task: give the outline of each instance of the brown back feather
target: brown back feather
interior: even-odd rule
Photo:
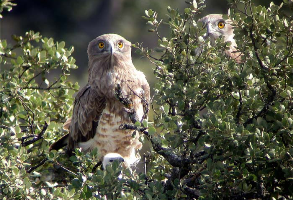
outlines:
[[[78,142],[83,142],[87,141],[95,136],[97,126],[102,113],[106,105],[106,101],[104,97],[102,97],[93,89],[88,84],[80,90],[75,98],[74,107],[70,129],[68,148],[69,151],[74,149],[77,145]]]

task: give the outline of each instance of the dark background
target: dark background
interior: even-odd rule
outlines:
[[[75,50],[73,55],[79,68],[73,71],[71,76],[71,80],[78,81],[81,87],[87,82],[87,46],[90,41],[101,34],[110,33],[116,33],[121,35],[133,43],[142,42],[147,47],[153,47],[157,44],[157,39],[154,33],[150,33],[147,31],[150,27],[142,17],[146,9],[153,9],[159,13],[159,18],[167,19],[167,6],[179,9],[182,13],[184,8],[188,6],[184,0],[70,0],[19,0],[14,2],[18,5],[13,7],[12,11],[3,13],[3,19],[0,19],[0,35],[1,39],[6,39],[10,43],[12,34],[23,35],[29,30],[33,30],[48,38],[52,37],[57,41],[66,41],[66,47],[74,46]],[[228,8],[228,3],[224,0],[206,0],[207,7],[201,15],[216,13],[227,14]],[[139,56],[133,52],[133,59],[135,66],[146,74],[147,78],[152,86],[155,80],[152,71],[152,64]],[[268,6],[270,1],[266,0],[255,0],[254,3]],[[167,35],[169,30],[164,24],[161,29],[162,35]],[[275,4],[280,4],[283,0],[274,0]]]

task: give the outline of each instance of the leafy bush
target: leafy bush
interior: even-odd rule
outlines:
[[[79,85],[66,81],[70,70],[76,68],[75,61],[71,55],[73,48],[68,49],[64,48],[65,42],[60,42],[54,43],[53,38],[44,38],[37,33],[31,31],[22,36],[13,36],[15,43],[13,46],[7,44],[6,40],[0,41],[0,59],[3,69],[0,80],[1,84],[0,92],[1,96],[0,102],[1,108],[0,114],[1,118],[0,141],[1,145],[0,152],[2,161],[0,165],[1,171],[1,185],[0,194],[10,198],[24,198],[29,194],[33,194],[35,185],[38,185],[38,175],[32,175],[27,172],[32,170],[30,165],[35,165],[43,159],[47,158],[49,145],[52,140],[58,132],[62,132],[62,123],[70,113],[70,108],[73,102],[71,96],[73,93],[68,90],[77,90]],[[60,74],[54,79],[49,81],[47,77],[50,72]]]
[[[216,46],[210,46],[209,41],[202,41],[203,29],[196,22],[195,17],[202,7],[198,8],[195,2],[181,14],[176,10],[168,8],[170,14],[168,24],[171,30],[171,38],[161,37],[157,31],[160,24],[156,12],[150,10],[146,12],[148,23],[154,26],[150,31],[156,32],[159,38],[160,49],[164,54],[158,58],[150,57],[150,51],[145,50],[146,55],[156,64],[155,72],[158,82],[155,92],[155,102],[159,107],[156,111],[155,125],[158,133],[153,137],[173,155],[165,154],[158,151],[168,162],[171,174],[168,178],[170,189],[183,193],[189,197],[195,197],[217,199],[230,198],[234,199],[253,198],[292,198],[293,189],[292,185],[292,118],[292,66],[293,62],[292,39],[292,13],[291,18],[282,11],[282,5],[278,6],[271,3],[269,9],[261,6],[253,6],[251,1],[238,0],[231,3],[230,17],[235,23],[235,38],[238,43],[239,50],[242,54],[243,63],[238,63],[223,54],[229,44],[224,44],[219,38]],[[195,55],[196,48],[203,48],[202,54]]]
[[[62,125],[70,113],[73,100],[71,96],[78,88],[77,84],[66,81],[71,69],[77,68],[71,55],[73,48],[66,49],[64,42],[56,42],[51,38],[45,38],[31,31],[22,36],[14,36],[15,44],[10,46],[4,39],[0,43],[0,60],[3,69],[1,73],[0,148],[0,198],[5,199],[96,199],[175,199],[291,199],[293,192],[292,134],[293,122],[292,112],[293,60],[293,30],[292,11],[287,3],[278,6],[271,3],[268,8],[253,5],[250,0],[239,0],[231,1],[230,17],[235,25],[235,37],[244,62],[238,63],[223,53],[230,45],[219,38],[214,46],[201,38],[206,29],[197,21],[200,13],[204,8],[203,1],[191,1],[183,13],[169,7],[169,20],[165,22],[158,18],[158,13],[152,10],[147,10],[145,18],[151,26],[150,31],[158,35],[158,47],[153,50],[146,49],[139,44],[135,45],[155,66],[154,73],[158,80],[155,89],[153,104],[154,112],[154,122],[139,128],[143,135],[152,143],[152,150],[147,159],[147,174],[133,172],[122,168],[116,163],[104,170],[92,170],[96,163],[96,151],[86,154],[77,149],[76,154],[69,159],[62,152],[48,151],[49,145],[63,134]],[[159,30],[163,23],[170,29],[170,37],[161,37]],[[49,81],[48,72],[59,74],[55,79]],[[201,54],[196,53],[197,48],[201,48]],[[123,178],[117,178],[121,172]]]

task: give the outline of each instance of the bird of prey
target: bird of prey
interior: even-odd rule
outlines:
[[[88,81],[87,85],[80,89],[75,98],[72,117],[66,122],[64,126],[69,128],[69,133],[55,143],[51,145],[51,149],[57,150],[67,145],[67,151],[69,154],[77,147],[81,148],[84,152],[90,151],[97,147],[99,160],[104,162],[103,158],[107,155],[107,159],[112,156],[120,155],[124,160],[124,164],[129,167],[137,163],[140,159],[137,150],[141,149],[142,144],[139,140],[139,132],[128,129],[121,129],[121,124],[127,124],[131,123],[129,110],[134,110],[136,114],[136,119],[140,121],[147,118],[147,114],[150,97],[150,88],[144,74],[136,69],[132,63],[131,52],[131,43],[122,37],[116,34],[106,34],[98,37],[90,42],[87,50],[89,62],[88,76]],[[130,101],[127,106],[117,98],[117,90],[118,85],[120,89],[121,95]]]
[[[225,53],[239,63],[241,62],[241,54],[237,49],[237,45],[235,40],[234,39],[234,32],[232,24],[232,22],[229,18],[225,20],[221,14],[210,14],[200,19],[199,21],[203,23],[207,30],[206,35],[205,33],[204,39],[210,39],[212,45],[215,44],[215,40],[221,36],[223,36],[225,42],[231,42],[230,47],[229,49],[225,51]]]

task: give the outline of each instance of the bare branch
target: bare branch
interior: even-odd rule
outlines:
[[[29,87],[28,86],[31,82],[32,81],[37,77],[48,70],[45,69],[43,70],[38,73],[28,81],[25,87]]]
[[[45,121],[45,125],[44,125],[42,130],[36,137],[35,135],[33,136],[22,137],[21,140],[22,146],[27,146],[34,143],[35,142],[41,139],[43,139],[43,135],[47,129],[48,127],[48,125]],[[34,138],[28,141],[24,142],[24,141],[29,138],[32,137]]]
[[[36,169],[44,164],[48,159],[46,158],[44,159],[40,162],[40,163],[35,166],[30,168],[30,169],[25,172],[30,173]]]
[[[240,116],[242,111],[242,105],[243,105],[241,92],[239,91],[238,90],[239,96],[239,103],[238,110],[236,116],[236,121],[235,119],[237,125],[238,123],[239,125],[240,120]]]

